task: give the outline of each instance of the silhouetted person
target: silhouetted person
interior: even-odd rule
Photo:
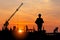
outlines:
[[[28,26],[26,24],[26,33],[28,30]]]
[[[17,30],[16,29],[16,26],[13,26],[13,31]]]
[[[38,27],[38,31],[41,31],[42,30],[42,26],[44,22],[42,18],[41,19],[41,14],[38,14],[38,17],[35,22],[36,23]]]
[[[10,31],[12,31],[12,28],[10,28]]]
[[[57,26],[54,30],[54,33],[57,33],[58,32],[58,28]]]

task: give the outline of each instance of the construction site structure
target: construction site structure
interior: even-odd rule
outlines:
[[[29,29],[27,25],[26,26],[26,32],[35,32],[35,29],[33,25],[33,29]]]
[[[7,27],[9,24],[10,19],[14,16],[19,9],[23,4],[22,2],[20,5],[10,17],[11,18],[7,18],[9,19],[4,23],[3,28],[4,30],[8,28]]]

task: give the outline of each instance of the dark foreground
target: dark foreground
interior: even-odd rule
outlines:
[[[23,39],[14,37],[12,33],[14,31],[2,30],[4,31],[0,31],[0,40],[60,40],[60,33],[45,33],[44,31],[38,32],[26,32],[29,34]]]

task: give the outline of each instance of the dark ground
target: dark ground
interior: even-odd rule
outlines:
[[[60,40],[60,33],[45,33],[44,31],[36,32],[28,32],[28,34],[26,38],[24,39],[18,39],[14,38],[14,36],[12,34],[13,31],[3,30],[4,31],[0,31],[0,40]],[[51,34],[53,35],[48,35]]]

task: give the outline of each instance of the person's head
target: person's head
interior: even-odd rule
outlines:
[[[13,26],[13,30],[17,29],[16,28],[16,26]]]
[[[41,16],[41,14],[38,14],[39,19]]]

